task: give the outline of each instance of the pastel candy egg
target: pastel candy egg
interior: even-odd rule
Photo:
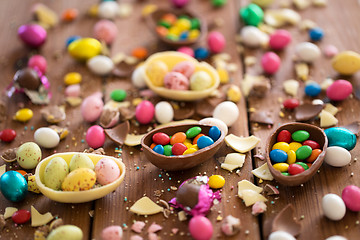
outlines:
[[[199,123],[200,124],[205,124],[209,125],[216,126],[222,131],[224,132],[224,135],[227,135],[228,131],[228,127],[227,126],[222,120],[210,117],[209,118],[205,118],[200,120]]]
[[[95,172],[91,169],[87,168],[78,168],[72,171],[67,175],[62,183],[61,187],[63,191],[81,191],[90,190],[95,184],[96,180],[96,176]]]
[[[340,220],[345,216],[346,210],[345,204],[342,198],[335,194],[326,194],[322,199],[322,208],[325,216],[331,220],[335,221],[339,221]]]
[[[273,232],[269,235],[269,236],[268,240],[295,240],[297,239],[290,234],[290,233],[283,231],[279,231],[281,230]]]
[[[158,102],[155,106],[155,117],[157,121],[158,122],[162,124],[171,122],[173,120],[174,116],[174,112],[173,108],[170,103],[165,101],[160,101],[162,102]]]
[[[69,97],[79,97],[80,95],[80,90],[81,92],[80,85],[78,84],[72,84],[74,85],[70,85],[65,88],[65,95]]]
[[[344,100],[348,97],[349,97],[353,90],[352,84],[348,81],[344,80],[335,80],[326,90],[326,94],[329,99],[333,101],[340,101]]]
[[[196,240],[210,240],[213,234],[213,227],[210,221],[210,220],[203,216],[193,216],[189,223],[189,230],[191,234],[192,237]]]
[[[189,86],[189,81],[187,77],[182,74],[178,72],[170,72],[166,74],[164,78],[164,86],[169,89],[178,90],[188,90]]]
[[[119,4],[115,1],[103,1],[99,4],[98,9],[98,15],[100,18],[113,19],[118,15],[119,11]]]
[[[73,41],[68,47],[68,51],[72,57],[73,57],[78,60],[82,61],[87,60],[91,58],[100,54],[102,48],[101,43],[97,40],[93,38],[84,38]]]
[[[271,153],[269,154],[271,161],[275,163],[279,163],[286,162],[288,156],[287,155],[285,151],[279,149],[275,149],[269,152]]]
[[[101,239],[104,240],[122,240],[123,232],[122,228],[120,226],[112,225],[114,226],[109,226],[102,230],[101,235]]]
[[[277,30],[273,33],[270,35],[269,44],[272,49],[277,50],[281,50],[285,48],[291,41],[292,39],[291,35],[289,31],[282,29],[278,29],[280,30]]]
[[[325,157],[324,161],[328,164],[335,167],[341,167],[345,166],[349,164],[351,160],[351,155],[349,151],[344,148],[336,146],[332,146],[327,148]]]
[[[324,131],[328,139],[328,146],[337,146],[342,147],[348,150],[349,151],[353,149],[355,147],[356,143],[356,135],[347,129],[339,127],[331,127],[333,128],[329,128]]]
[[[360,54],[357,53],[352,51],[345,51],[338,53],[332,60],[332,65],[333,69],[341,74],[346,75],[351,75],[360,70]]]
[[[87,66],[90,70],[92,72],[95,74],[102,76],[110,74],[111,72],[114,68],[114,64],[110,58],[106,56],[100,55],[93,57],[87,61]]]
[[[155,110],[154,106],[150,101],[144,100],[136,107],[135,116],[138,122],[142,124],[149,124],[152,120],[155,114]]]
[[[42,156],[41,150],[39,146],[36,143],[32,142],[28,142],[23,144],[17,149],[16,155],[17,161],[20,166],[25,169],[34,169],[40,161]]]
[[[207,89],[211,87],[212,85],[212,80],[210,76],[207,72],[203,71],[196,71],[190,78],[190,86],[191,90],[195,91],[199,91]]]
[[[321,52],[319,48],[315,44],[308,42],[303,42],[301,43],[300,43],[296,46],[295,51],[300,60],[310,63],[314,62],[317,59],[321,56]]]
[[[46,165],[44,173],[44,185],[54,190],[60,190],[61,188],[62,183],[69,172],[69,170],[68,166],[66,162],[63,158],[59,157],[54,157],[56,158],[51,159],[47,165]]]
[[[262,67],[265,72],[269,74],[273,74],[277,72],[280,66],[281,62],[280,58],[279,57],[276,53],[272,52],[267,52],[262,56],[261,61]]]
[[[93,125],[87,130],[86,137],[86,141],[90,147],[96,149],[104,145],[105,141],[105,135],[104,131],[102,127],[98,125]]]
[[[97,181],[102,185],[110,184],[111,183],[115,181],[120,175],[120,170],[117,164],[112,159],[106,158],[101,158],[103,159],[99,160],[95,166],[95,172],[97,177]]]
[[[49,240],[62,240],[60,239],[82,240],[83,238],[83,234],[82,230],[78,227],[73,225],[62,225],[51,231],[49,235],[48,235],[46,239]]]
[[[27,66],[31,68],[39,70],[42,74],[45,74],[47,69],[47,62],[45,58],[43,56],[39,55],[33,55],[29,60]]]
[[[188,47],[180,47],[180,48],[176,50],[179,52],[184,53],[192,57],[196,56],[195,55],[194,50],[192,48]]]
[[[43,128],[38,128],[34,133],[34,139],[37,144],[42,147],[47,148],[52,148],[56,147],[59,143],[60,142],[60,138],[57,132],[54,130],[48,127],[41,127]]]
[[[102,99],[98,96],[93,94],[93,95],[86,97],[83,101],[81,107],[81,114],[85,121],[89,122],[93,122],[97,120],[100,116],[103,110],[103,106],[104,106]]]
[[[348,185],[350,186],[345,187],[342,192],[342,198],[347,208],[351,210],[351,211],[358,212],[360,211],[360,188],[356,186],[352,185]]]
[[[200,149],[207,147],[213,144],[214,142],[210,137],[206,136],[202,136],[198,139],[197,144],[197,145],[199,148]]]
[[[187,61],[182,61],[175,65],[173,69],[172,70],[173,72],[177,72],[181,73],[188,78],[190,78],[193,73],[194,73],[195,69],[195,64],[193,62]]]
[[[16,202],[22,201],[25,197],[28,191],[28,185],[26,180],[19,172],[13,171],[8,171],[4,173],[3,173],[0,178],[0,188],[1,192],[5,198],[9,200],[9,201]]]
[[[207,41],[209,48],[212,53],[219,53],[223,51],[226,45],[226,41],[225,38],[223,34],[217,31],[213,31],[208,34]]]
[[[238,108],[236,104],[230,101],[225,101],[216,106],[215,110],[214,108],[213,117],[215,118],[221,120],[229,127],[234,124],[237,120],[239,116],[239,112]]]
[[[264,42],[267,42],[268,38],[268,36],[263,32],[256,27],[252,26],[246,26],[242,28],[240,34],[242,43],[247,46],[250,47],[257,47],[261,46]]]
[[[92,160],[85,154],[81,153],[76,153],[78,154],[74,154],[70,161],[69,166],[70,168],[70,172],[76,169],[81,168],[88,168],[94,170],[94,164]]]
[[[133,72],[131,76],[131,80],[133,85],[137,88],[145,88],[147,86],[145,80],[144,76],[145,74],[145,68],[142,64],[141,66],[138,66]]]
[[[93,31],[94,36],[96,39],[105,41],[106,44],[111,44],[117,36],[118,30],[114,22],[104,19],[99,21],[95,24]]]
[[[149,78],[154,86],[158,86],[159,87],[164,86],[164,80],[165,76],[168,72],[169,71],[168,67],[164,62],[159,60],[160,61],[155,61],[150,63],[145,70],[146,73]]]
[[[41,26],[37,24],[27,24],[19,27],[18,31],[18,35],[23,42],[28,46],[30,47],[37,48],[41,46],[45,43],[47,37],[47,33],[45,29]]]

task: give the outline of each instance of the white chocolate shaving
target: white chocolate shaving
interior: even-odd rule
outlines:
[[[328,104],[325,104],[325,106],[324,110],[330,113],[334,116],[338,113],[338,108],[334,106],[330,103],[326,103]]]
[[[255,136],[245,137],[239,137],[232,134],[230,134],[224,138],[227,145],[231,147],[232,149],[241,153],[245,153],[253,149],[260,141],[260,139]]]
[[[155,203],[149,198],[145,196],[146,197],[143,197],[134,203],[134,204],[130,209],[131,212],[141,215],[151,215],[159,213],[163,211],[163,207],[160,206]]]
[[[5,208],[4,219],[6,219],[12,217],[13,214],[17,211],[18,211],[18,209],[14,207],[7,207]]]
[[[237,168],[241,168],[243,166],[245,159],[246,154],[236,153],[231,153],[226,155],[224,163],[221,164],[221,168],[226,169],[224,170],[232,171]]]
[[[324,110],[322,110],[320,114],[320,127],[328,127],[336,125],[338,123],[338,119],[335,117],[330,113]]]
[[[274,179],[268,167],[268,164],[266,163],[261,166],[251,171],[255,176],[259,178],[264,180],[268,180],[270,181]]]
[[[49,212],[48,212],[44,214],[40,214],[32,205],[31,208],[31,225],[32,227],[36,227],[44,225],[51,221],[53,218],[52,214]]]
[[[4,164],[0,166],[0,178],[2,175],[3,174],[6,172],[6,164]]]
[[[299,82],[293,79],[289,79],[291,80],[287,80],[283,82],[283,86],[286,93],[294,97],[296,97],[298,90],[299,86]]]
[[[243,198],[242,191],[245,190],[250,190],[254,191],[258,193],[261,193],[263,190],[263,188],[257,186],[247,180],[243,180],[238,182],[238,196],[241,198]]]
[[[255,191],[248,189],[242,191],[242,199],[244,200],[245,204],[247,207],[250,206],[259,201],[262,202],[266,202],[267,200],[264,196],[260,194]]]
[[[125,145],[130,146],[136,146],[141,144],[141,139],[146,135],[144,134],[141,135],[127,134],[126,138],[124,142]]]

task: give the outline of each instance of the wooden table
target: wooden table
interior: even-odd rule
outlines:
[[[172,186],[178,187],[182,181],[197,175],[208,175],[219,174],[225,177],[227,183],[222,190],[222,200],[207,216],[214,225],[214,238],[226,239],[220,230],[221,222],[216,220],[230,214],[241,219],[241,233],[227,239],[266,239],[268,232],[264,229],[272,220],[289,202],[295,206],[295,217],[300,220],[303,229],[298,239],[323,239],[336,234],[352,239],[358,239],[360,235],[359,213],[355,213],[348,210],[344,218],[339,222],[332,221],[323,216],[321,200],[326,193],[334,193],[340,195],[343,188],[349,184],[360,185],[359,163],[355,160],[359,154],[359,146],[351,151],[353,160],[349,166],[337,168],[324,164],[313,178],[302,186],[288,187],[272,182],[281,191],[279,196],[268,196],[267,211],[256,218],[237,196],[237,182],[246,179],[261,186],[270,182],[259,183],[249,171],[265,162],[253,157],[256,154],[264,154],[266,138],[279,124],[292,121],[291,114],[286,112],[285,117],[280,117],[281,105],[278,98],[287,99],[281,85],[284,80],[296,78],[293,65],[294,46],[299,42],[308,40],[308,35],[297,27],[286,26],[293,36],[293,41],[280,55],[282,62],[281,68],[275,75],[270,76],[272,89],[262,98],[255,97],[243,98],[237,104],[240,111],[240,116],[236,124],[230,128],[229,132],[239,136],[247,136],[253,134],[261,138],[261,142],[252,153],[248,153],[240,174],[230,173],[220,168],[219,158],[234,150],[225,146],[211,159],[202,165],[186,171],[174,172],[165,172],[152,165],[143,155],[140,148],[123,146],[122,159],[127,168],[125,180],[116,191],[99,200],[80,204],[64,204],[55,202],[40,194],[29,193],[21,203],[13,203],[0,196],[0,213],[4,213],[5,208],[10,206],[30,210],[31,204],[41,213],[49,212],[63,219],[65,224],[73,224],[80,227],[84,234],[84,239],[100,239],[101,230],[110,225],[121,225],[124,229],[124,240],[135,234],[130,228],[134,220],[146,221],[146,227],[141,235],[147,238],[146,230],[154,221],[164,227],[158,234],[163,239],[190,239],[186,221],[180,222],[175,209],[168,219],[161,214],[145,217],[135,215],[128,210],[135,201],[146,195],[154,201],[164,200],[168,201],[175,196],[175,191],[169,189]],[[48,61],[48,76],[53,94],[51,104],[59,105],[64,104],[64,87],[63,78],[66,73],[77,70],[84,77],[81,86],[83,98],[101,89],[104,94],[104,101],[109,100],[109,93],[115,88],[127,89],[131,94],[128,99],[132,99],[136,93],[129,78],[106,77],[102,78],[91,74],[84,64],[78,63],[69,56],[65,48],[65,40],[71,35],[92,36],[92,29],[98,19],[85,16],[88,8],[99,1],[90,0],[86,1],[41,1],[59,14],[70,7],[79,9],[79,16],[73,23],[61,23],[53,29],[49,30],[47,42],[39,51]],[[317,44],[322,49],[328,44],[333,44],[340,50],[352,50],[360,53],[360,26],[359,3],[355,0],[341,1],[329,0],[328,6],[323,8],[312,7],[299,12],[303,19],[311,19],[325,31],[325,38]],[[223,25],[213,28],[223,33],[227,40],[226,53],[230,54],[231,61],[239,67],[231,76],[232,82],[238,85],[245,73],[262,74],[259,60],[264,51],[259,49],[246,49],[239,53],[236,39],[240,26],[238,10],[248,2],[229,0],[223,8],[213,8],[209,1],[201,0],[192,0],[189,7],[201,14],[209,24],[218,19],[223,20]],[[0,71],[2,75],[0,89],[4,90],[10,83],[16,70],[16,63],[34,53],[25,47],[17,38],[17,28],[21,25],[30,22],[32,18],[31,8],[37,1],[7,1],[0,2],[0,26],[2,30],[0,54]],[[120,32],[110,50],[112,56],[120,52],[130,54],[132,49],[139,46],[145,46],[152,52],[168,48],[158,43],[141,18],[141,11],[146,4],[153,3],[163,6],[169,6],[168,1],[162,1],[128,1],[133,7],[133,14],[127,18],[114,20]],[[34,105],[20,93],[8,99],[2,94],[3,100],[7,105],[5,121],[0,122],[0,130],[11,127],[17,131],[17,137],[11,144],[0,142],[0,152],[16,147],[25,142],[33,140],[33,129],[48,125],[41,117],[39,112],[43,106]],[[66,106],[67,119],[58,125],[69,127],[70,135],[53,150],[42,149],[43,158],[55,152],[83,151],[89,146],[83,141],[85,132],[92,125],[83,121],[79,113],[80,107]],[[335,105],[342,110],[337,115],[339,126],[348,124],[359,119],[359,101],[352,97]],[[7,220],[5,229],[0,233],[0,239],[31,239],[35,230],[27,223],[16,227],[11,220]],[[327,77],[340,78],[331,67],[330,60],[322,57],[310,67],[310,79],[320,83]],[[249,108],[268,112],[274,121],[273,127],[261,126],[249,122]],[[35,114],[30,121],[24,124],[12,120],[12,116],[23,106],[31,108]],[[108,139],[105,143],[104,148],[107,155],[117,156],[114,150],[118,146]],[[258,61],[252,68],[244,65],[244,57],[254,55]],[[303,94],[304,83],[300,81],[299,99],[305,102],[312,100]],[[147,126],[139,128],[132,124],[131,131],[146,132]],[[347,79],[353,83],[360,80],[360,73]],[[179,232],[175,234],[171,233],[171,228],[178,228]],[[159,190],[161,194],[156,196],[154,192]],[[275,1],[274,8],[278,5],[280,1]],[[198,114],[192,118],[201,119]],[[315,121],[314,125],[319,125],[319,121]],[[205,40],[200,45],[205,46]],[[10,170],[9,163],[6,170]]]

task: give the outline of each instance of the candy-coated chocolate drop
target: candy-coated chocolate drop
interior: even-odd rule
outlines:
[[[334,194],[326,194],[322,199],[322,208],[325,216],[330,219],[334,221],[338,221],[342,219],[345,215],[346,211],[346,207],[343,200],[338,195]]]
[[[217,189],[222,188],[225,184],[225,178],[223,176],[219,175],[213,175],[209,177],[209,179],[208,183],[210,188]]]
[[[82,79],[82,77],[80,73],[76,72],[69,72],[71,73],[67,73],[64,78],[64,83],[67,85],[72,85],[81,83]]]
[[[214,142],[210,137],[206,136],[202,136],[198,139],[197,144],[197,145],[199,148],[200,149],[207,147],[213,144]]]
[[[264,13],[263,11],[258,5],[254,4],[250,4],[240,9],[240,15],[242,19],[246,25],[258,26],[263,20]]]
[[[194,139],[192,143],[193,144],[197,144],[198,139],[203,136],[205,136],[205,135],[201,133],[197,135]]]
[[[209,133],[208,133],[210,138],[212,138],[214,142],[218,140],[220,138],[221,134],[221,133],[220,129],[216,126],[212,126],[209,131]]]
[[[197,127],[193,127],[187,130],[186,133],[186,137],[189,138],[193,138],[197,136],[201,131],[202,130],[201,127],[195,126]]]
[[[286,30],[282,29],[278,29],[280,30],[277,30],[273,33],[270,35],[269,44],[272,49],[277,50],[281,50],[285,48],[291,41],[292,38],[290,32]]]
[[[321,91],[321,87],[318,83],[314,82],[313,82],[306,84],[306,85],[304,90],[306,95],[311,97],[315,97],[319,95]]]
[[[153,104],[149,101],[147,100],[143,100],[136,108],[136,110],[135,115],[138,122],[142,124],[149,124],[152,120],[155,114],[155,108]]]
[[[299,131],[295,131],[292,135],[292,138],[293,140],[298,142],[302,142],[306,140],[310,137],[310,135],[307,131],[303,130],[297,130]]]
[[[271,151],[269,155],[270,155],[270,157],[271,161],[275,163],[279,163],[286,162],[288,156],[287,155],[285,151],[279,149],[275,149]]]
[[[37,24],[27,24],[19,27],[18,32],[18,34],[20,38],[26,45],[30,47],[37,48],[41,46],[45,43],[47,37],[47,33],[45,29],[41,26]]]
[[[104,145],[105,141],[105,135],[104,130],[101,126],[97,125],[93,125],[87,130],[86,137],[86,141],[91,148],[96,149]]]
[[[213,234],[213,227],[210,221],[210,220],[203,216],[195,216],[190,220],[189,225],[189,230],[191,234],[192,237],[196,240],[210,240]]]
[[[306,145],[307,145],[311,147],[313,150],[316,149],[320,149],[320,145],[316,142],[312,140],[307,140],[305,141],[301,144]]]
[[[309,30],[309,36],[312,41],[320,41],[324,36],[324,32],[321,28],[317,27],[315,28],[313,28]]]
[[[279,57],[276,53],[272,52],[268,52],[264,54],[261,59],[261,64],[264,71],[269,74],[273,74],[277,72],[280,66],[281,62],[281,61]]]
[[[285,163],[277,163],[272,166],[277,170],[281,172],[287,172],[288,170],[289,164]]]
[[[157,145],[153,148],[153,152],[154,151],[159,154],[163,155],[164,153],[164,147],[161,145]]]
[[[152,137],[153,142],[157,144],[164,145],[165,145],[169,144],[170,140],[170,137],[166,134],[162,132],[157,132],[159,133],[155,133]]]
[[[221,33],[217,31],[213,31],[211,32],[210,32],[207,39],[209,48],[212,53],[219,53],[223,51],[225,47],[226,43],[226,41],[222,33]]]
[[[12,129],[5,129],[1,131],[0,132],[0,140],[4,142],[10,142],[14,140],[16,136],[16,131]]]
[[[277,142],[277,143],[273,145],[272,150],[277,149],[278,149],[282,150],[287,153],[290,149],[290,147],[288,143],[284,142]]]
[[[348,185],[350,186],[345,187],[342,192],[342,198],[347,208],[351,210],[351,211],[358,212],[360,211],[360,188],[354,185]]]
[[[292,99],[286,99],[283,103],[284,108],[287,109],[291,110],[294,109],[300,105],[300,103],[298,99],[294,99],[294,98]]]
[[[101,43],[97,40],[93,38],[84,38],[73,41],[68,47],[68,51],[72,57],[73,57],[78,60],[82,61],[87,60],[91,58],[100,54],[102,48]]]
[[[18,224],[22,224],[25,223],[30,220],[31,215],[29,211],[24,209],[20,209],[22,210],[19,210],[14,213],[13,212],[12,219],[13,221]]]
[[[171,156],[172,154],[172,145],[165,145],[164,148],[164,155],[167,156]]]
[[[296,154],[294,150],[289,150],[287,153],[288,157],[286,162],[289,164],[292,164],[296,162]]]
[[[110,95],[110,98],[115,101],[120,102],[124,100],[126,98],[127,94],[125,90],[121,89],[115,89],[117,90],[113,90]]]
[[[312,152],[312,150],[310,146],[303,146],[299,148],[296,151],[296,155],[297,159],[302,160],[304,160],[310,156]]]
[[[294,164],[297,164],[303,167],[305,171],[306,170],[310,168],[309,167],[306,163],[302,162],[297,162]]]
[[[342,167],[348,165],[351,161],[351,156],[350,152],[346,149],[338,146],[332,146],[327,148],[324,161],[328,164],[335,167]]]
[[[344,100],[349,97],[353,90],[352,84],[349,81],[343,80],[340,79],[335,81],[327,88],[326,93],[327,97],[331,100],[336,101],[340,101]]]
[[[33,116],[33,111],[31,109],[27,108],[23,108],[23,109],[18,110],[15,115],[14,118],[16,120],[22,122],[26,122],[30,120]]]
[[[45,74],[47,69],[47,62],[45,58],[43,56],[39,55],[34,55],[29,59],[28,63],[28,67],[39,70],[42,74]]]
[[[184,142],[186,139],[186,134],[183,132],[178,132],[176,133],[172,136],[170,140],[170,144],[173,145],[176,143],[184,143]]]
[[[295,151],[296,152],[298,148],[299,148],[303,145],[301,143],[295,142],[291,142],[289,145],[291,150]]]
[[[291,133],[287,130],[283,130],[281,131],[280,131],[277,137],[277,142],[283,142],[290,143],[291,141]]]
[[[172,146],[172,150],[171,148],[173,155],[181,155],[186,151],[187,147],[182,143],[176,143]]]
[[[305,160],[310,163],[311,163],[315,161],[320,154],[321,154],[322,150],[318,149],[313,149],[311,155]]]
[[[305,170],[301,165],[294,163],[295,164],[290,164],[288,169],[288,173],[291,175],[296,175],[301,173],[305,171]]]

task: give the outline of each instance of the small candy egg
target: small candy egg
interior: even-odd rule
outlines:
[[[213,234],[213,227],[209,219],[203,216],[193,216],[189,223],[189,230],[191,234],[192,237],[196,240],[210,240]]]
[[[252,4],[247,5],[247,6],[240,9],[240,12],[239,12],[242,19],[246,25],[258,26],[263,20],[264,13],[262,9],[257,5],[252,3]]]
[[[162,124],[171,122],[172,121],[173,121],[174,116],[174,112],[173,108],[169,102],[165,101],[160,101],[162,102],[158,102],[155,106],[155,118],[157,121],[158,122]]]
[[[334,236],[329,237],[324,240],[349,240],[346,238],[338,235],[334,235]]]
[[[290,164],[288,168],[288,173],[291,175],[296,175],[301,173],[305,171],[305,170],[301,165],[294,163],[295,164]]]
[[[190,78],[193,73],[194,73],[195,69],[195,64],[193,62],[187,61],[182,61],[175,65],[173,69],[172,70],[173,72],[177,72],[181,73],[188,78]]]
[[[300,103],[298,99],[291,98],[293,99],[286,99],[283,103],[284,108],[287,109],[291,110],[294,109],[300,105]]]
[[[81,108],[81,114],[85,121],[89,122],[93,122],[97,120],[100,116],[103,110],[103,106],[104,106],[102,99],[98,96],[93,94],[85,98],[82,103]]]
[[[61,189],[64,191],[81,191],[90,190],[95,184],[96,180],[96,176],[95,172],[91,169],[87,168],[78,168],[72,171],[66,176],[61,185]]]
[[[109,226],[103,229],[101,233],[101,239],[104,240],[122,240],[123,235],[123,231],[121,227],[122,226],[112,225],[114,226]]]
[[[354,185],[350,185],[346,187],[345,187],[342,192],[342,199],[344,202],[347,208],[351,210],[351,211],[358,212],[360,211],[360,188]]]
[[[61,15],[61,19],[66,22],[70,22],[75,20],[78,16],[79,12],[76,8],[68,8],[63,11]]]
[[[329,58],[331,58],[338,54],[338,48],[336,46],[332,45],[327,45],[323,50],[324,55]]]
[[[209,48],[212,53],[219,53],[223,51],[225,47],[226,43],[226,42],[225,38],[223,34],[217,31],[213,31],[208,34],[207,41]]]
[[[342,198],[335,194],[326,194],[322,199],[322,208],[325,216],[331,220],[335,221],[339,221],[340,220],[345,216],[346,210],[345,204]]]
[[[97,180],[101,185],[105,185],[109,184],[113,182],[120,176],[121,172],[118,165],[117,166],[116,162],[109,158],[101,158],[103,159],[99,160],[95,166],[95,171],[97,179]]]
[[[76,153],[78,154],[74,154],[71,159],[69,164],[70,170],[70,172],[76,169],[81,168],[88,168],[92,170],[94,170],[94,164],[93,162],[86,154],[82,153]]]
[[[262,56],[261,61],[262,67],[265,72],[269,74],[273,74],[277,72],[280,66],[281,62],[280,58],[279,57],[276,53],[272,52],[267,52]]]
[[[76,72],[69,72],[71,73],[67,73],[64,77],[64,83],[67,85],[72,85],[81,83],[82,79],[82,77],[80,73]]]
[[[87,60],[91,58],[100,54],[102,48],[101,43],[97,40],[93,38],[82,38],[72,42],[68,47],[68,51],[71,56],[78,60],[82,61]]]
[[[203,60],[209,57],[209,50],[203,47],[198,47],[200,48],[196,48],[194,52],[194,54],[195,58],[199,60]]]
[[[86,141],[91,148],[96,149],[103,146],[105,142],[105,135],[104,130],[101,126],[97,125],[93,125],[87,130],[86,137]]]
[[[320,57],[321,53],[320,49],[315,44],[308,42],[303,42],[296,45],[295,51],[300,60],[310,63],[314,62],[314,61]]]
[[[213,175],[209,177],[209,179],[208,183],[210,188],[217,189],[222,188],[225,184],[225,178],[223,176],[219,175]]]
[[[173,5],[174,6],[177,8],[181,8],[188,4],[189,0],[171,0],[171,2]]]
[[[80,96],[81,88],[80,90],[80,85],[78,84],[72,84],[74,85],[70,85],[65,88],[65,95],[68,97],[78,97]]]
[[[82,230],[78,227],[73,225],[63,225],[56,228],[50,232],[46,239],[49,240],[72,239],[70,240],[82,240],[83,238],[83,234]]]
[[[335,167],[342,167],[348,165],[351,161],[351,156],[350,152],[346,149],[338,146],[332,146],[327,148],[324,161],[328,164]]]
[[[309,132],[308,132],[304,130],[299,130],[297,131],[296,131],[292,134],[292,138],[293,140],[298,142],[302,142],[308,139],[310,136]]]
[[[150,101],[146,100],[145,100],[138,104],[135,111],[135,116],[138,122],[142,124],[149,124],[152,120],[155,114],[155,110],[154,106]]]
[[[288,170],[289,164],[285,163],[277,163],[273,165],[274,169],[275,169],[281,172],[287,172]]]
[[[153,142],[156,144],[165,145],[169,144],[170,140],[170,137],[166,134],[162,132],[157,132],[159,133],[155,133],[152,137]]]
[[[285,151],[279,149],[275,149],[269,152],[271,153],[269,154],[271,161],[275,163],[279,163],[286,162],[286,161],[288,157]]]
[[[269,235],[269,236],[268,240],[295,240],[297,239],[290,234],[290,233],[283,231],[279,231],[281,230],[273,232]]]
[[[215,7],[221,7],[225,5],[227,1],[228,0],[211,0],[211,4]]]
[[[120,102],[121,102],[126,98],[127,94],[125,90],[121,89],[117,89],[113,90],[110,94],[110,98],[115,101]]]
[[[95,25],[93,29],[93,34],[95,38],[101,41],[105,41],[106,44],[112,44],[116,37],[118,33],[118,31],[117,27],[113,21],[109,21],[109,20],[104,19],[99,21],[95,24]]]
[[[311,147],[313,150],[316,149],[320,149],[320,145],[316,142],[312,140],[307,140],[305,141],[301,144],[306,145],[307,145]]]
[[[47,165],[46,165],[44,173],[44,185],[54,190],[60,190],[61,188],[62,183],[69,172],[69,169],[67,163],[63,158],[59,157],[54,157],[56,158],[51,159]]]
[[[164,86],[164,79],[169,70],[167,64],[162,61],[158,60],[150,63],[145,70],[146,75],[147,75],[154,86],[158,86],[159,87]]]
[[[220,130],[224,132],[224,135],[227,135],[228,131],[228,127],[227,126],[222,120],[214,118],[208,117],[210,118],[205,118],[200,120],[199,123],[200,124],[204,124],[208,125],[217,126]]]
[[[37,71],[31,68],[24,68],[17,71],[14,76],[14,83],[16,83],[20,88],[24,88],[30,90],[38,90],[41,84],[41,81],[37,72]]]
[[[310,156],[312,152],[312,148],[309,146],[305,146],[307,145],[303,146],[302,146],[296,150],[296,155],[297,159],[302,160],[304,160]]]
[[[202,136],[198,139],[197,144],[197,145],[199,148],[200,149],[207,147],[213,144],[214,142],[210,137],[206,136]]]
[[[218,140],[220,138],[221,134],[221,133],[220,129],[216,126],[212,126],[210,129],[208,134],[210,138],[212,138],[214,142]]]
[[[178,72],[170,72],[166,74],[164,78],[164,84],[165,88],[176,90],[188,90],[189,88],[189,81],[187,77],[182,74]]]
[[[137,47],[133,49],[131,53],[132,56],[138,59],[145,59],[148,55],[149,54],[147,49],[144,47]]]
[[[346,75],[351,75],[360,70],[360,54],[357,53],[352,51],[345,51],[338,53],[332,60],[332,65],[333,69],[341,74]]]
[[[115,1],[103,1],[99,4],[98,9],[98,16],[101,18],[109,19],[113,19],[118,15],[119,11],[119,4]]]
[[[183,154],[187,149],[187,147],[182,143],[176,143],[172,146],[172,150],[171,148],[173,155],[183,155]]]
[[[4,142],[11,142],[15,139],[16,135],[16,131],[12,129],[5,129],[1,131],[0,132],[0,140]]]
[[[244,26],[241,30],[240,34],[242,43],[246,46],[251,47],[255,47],[253,48],[259,47],[268,40],[268,36],[263,32],[256,27],[252,26]]]
[[[287,153],[290,149],[290,147],[288,143],[284,142],[278,142],[274,144],[272,148],[272,150],[277,149],[283,150],[283,151]]]
[[[164,148],[164,153],[162,153],[166,156],[171,156],[172,154],[172,145],[165,145]]]
[[[196,56],[195,55],[194,50],[192,48],[188,47],[179,47],[181,48],[177,49],[177,51],[188,55],[192,57]]]
[[[291,41],[292,39],[291,35],[289,31],[282,29],[278,29],[280,30],[277,30],[273,33],[270,35],[269,44],[272,49],[277,50],[281,50],[285,48]]]
[[[164,147],[161,145],[156,145],[153,149],[153,151],[161,155],[165,154],[164,153]]]
[[[27,108],[23,108],[19,110],[15,113],[15,114],[13,118],[15,120],[22,122],[26,122],[30,120],[33,116],[33,111],[31,109]]]
[[[326,90],[326,94],[329,99],[333,101],[340,101],[344,100],[349,97],[353,90],[352,84],[348,81],[344,80],[335,80]]]
[[[315,161],[321,153],[323,151],[319,149],[313,149],[311,155],[305,160],[309,163],[311,163]]]
[[[194,138],[195,137],[202,131],[201,127],[196,126],[194,127],[193,127],[187,130],[186,133],[186,137],[190,139],[190,138]]]
[[[288,157],[286,161],[288,165],[289,164],[292,164],[296,162],[296,152],[293,150],[289,150],[287,153]],[[308,160],[310,157],[307,159]]]
[[[234,124],[237,120],[239,116],[239,110],[236,104],[230,101],[224,101],[215,107],[213,114],[213,117],[221,120],[229,127]]]
[[[283,130],[281,131],[280,131],[277,137],[277,142],[283,142],[290,143],[291,141],[291,133],[287,130]]]
[[[338,127],[331,127],[333,128],[329,128],[324,131],[328,139],[328,146],[337,146],[342,147],[348,150],[349,151],[353,149],[356,145],[356,135],[347,129],[346,128]]]
[[[41,46],[45,43],[47,37],[47,33],[45,29],[41,26],[37,24],[27,24],[19,27],[18,31],[18,35],[23,42],[28,46],[30,47],[37,48]]]
[[[47,69],[47,62],[45,58],[43,56],[39,55],[33,55],[29,60],[27,66],[31,68],[39,70],[42,74],[45,74]]]
[[[11,217],[14,223],[15,222],[17,224],[23,224],[29,221],[31,217],[31,213],[28,210],[22,209],[20,210],[19,210],[13,213],[13,215]]]
[[[297,151],[299,147],[300,148],[302,145],[302,144],[298,142],[292,142],[288,145],[290,146],[290,150]]]
[[[74,35],[69,37],[66,39],[66,47],[68,47],[72,42],[81,38],[80,36]]]
[[[42,147],[47,148],[52,148],[56,147],[59,143],[60,142],[60,138],[57,132],[54,130],[48,127],[41,127],[43,128],[38,128],[34,133],[34,139],[37,144]]]
[[[176,143],[184,143],[187,137],[185,133],[183,132],[178,132],[176,133],[172,136],[170,140],[170,144],[173,145]]]
[[[26,179],[19,173],[15,171],[8,171],[4,173],[3,173],[0,178],[0,189],[5,198],[9,200],[9,201],[16,202],[22,201],[25,197],[28,191],[28,185]]]
[[[199,91],[207,89],[211,87],[212,85],[212,79],[208,73],[204,71],[198,71],[191,75],[190,80],[190,89],[194,91]]]
[[[306,95],[311,97],[315,97],[318,96],[321,92],[321,87],[318,83],[314,82],[309,82],[305,85],[305,89],[304,90]]]
[[[16,153],[16,155],[17,161],[20,166],[25,169],[34,169],[40,161],[42,156],[41,150],[40,148],[36,143],[32,142],[26,142],[19,147]]]
[[[320,41],[324,36],[324,32],[321,28],[318,27],[310,29],[308,33],[309,33],[309,36],[312,41]]]
[[[145,80],[144,76],[145,74],[145,67],[142,65],[140,65],[134,70],[131,76],[131,80],[133,85],[137,88],[145,88],[147,86]]]
[[[104,76],[110,74],[111,72],[114,68],[114,64],[112,60],[109,57],[101,55],[99,55],[93,57],[87,61],[87,67],[89,68],[91,72],[100,76]]]

